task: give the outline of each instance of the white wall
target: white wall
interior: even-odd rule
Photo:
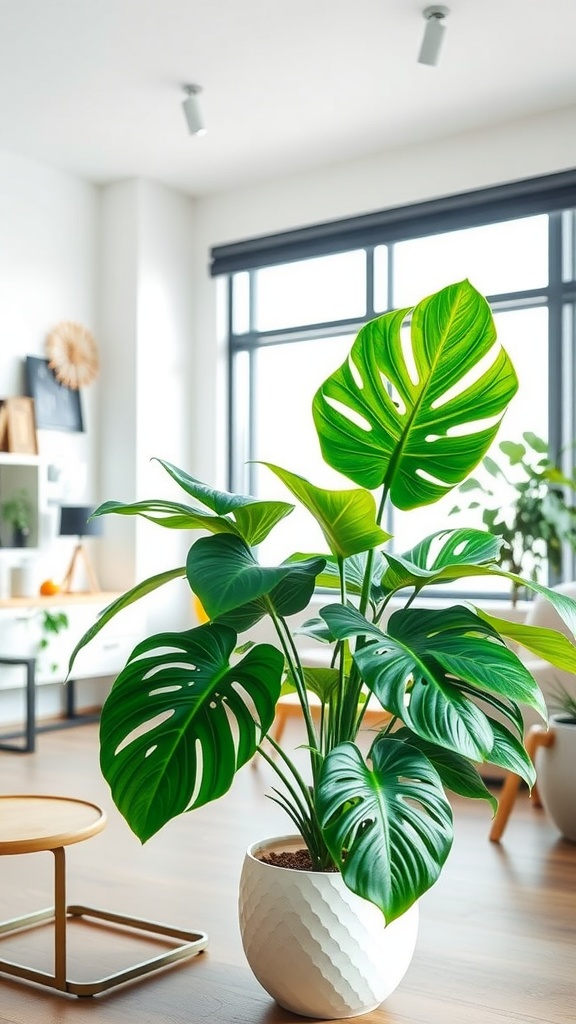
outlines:
[[[186,468],[191,460],[192,378],[194,307],[194,267],[195,206],[192,200],[151,182],[129,181],[106,187],[102,195],[102,319],[103,383],[100,416],[101,460],[101,488],[104,498],[124,501],[181,494],[153,458],[158,456]],[[105,587],[124,589],[158,571],[183,564],[185,549],[182,535],[156,528],[141,520],[111,516],[105,518],[106,544],[103,548],[102,582]],[[182,587],[177,583],[166,586],[161,600],[154,603],[156,627],[188,624],[188,605],[182,601]]]
[[[210,246],[392,207],[566,169],[576,166],[576,107],[557,112],[400,150],[214,196],[199,202],[196,238],[196,272],[198,295],[197,337],[204,343],[196,346],[196,437],[201,439],[194,453],[194,473],[204,479],[223,485],[226,402],[224,365],[226,354],[217,317],[216,282],[209,280],[207,268]]]
[[[0,152],[0,367],[0,397],[23,394],[25,389],[24,364],[26,355],[45,356],[45,341],[49,330],[62,320],[76,320],[98,333],[97,266],[99,243],[99,193],[97,188],[70,175],[11,154]],[[95,401],[97,387],[93,386],[81,396],[86,434],[71,434],[52,430],[39,432],[40,452],[69,475],[67,500],[91,500],[96,486],[93,473],[97,460],[97,437],[95,427]],[[43,550],[36,558],[38,577],[63,574],[71,550],[62,543]],[[44,517],[43,530],[46,541],[58,529],[55,514]]]

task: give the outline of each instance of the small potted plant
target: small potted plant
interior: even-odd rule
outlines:
[[[12,547],[18,547],[25,546],[30,533],[32,507],[28,492],[21,488],[0,504],[0,517],[12,527]]]
[[[142,637],[113,686],[100,715],[101,766],[119,810],[143,842],[173,817],[218,798],[230,788],[236,772],[259,751],[279,777],[272,796],[285,810],[297,834],[277,843],[259,842],[247,854],[241,882],[240,913],[244,947],[252,969],[269,993],[287,1009],[313,1017],[344,1017],[370,1011],[399,983],[414,950],[418,899],[437,880],[451,848],[453,830],[449,792],[497,805],[475,766],[486,761],[516,772],[531,786],[535,771],[523,744],[522,703],[547,716],[538,685],[505,640],[513,627],[515,640],[558,665],[576,672],[576,648],[563,634],[514,625],[464,601],[429,609],[418,604],[424,588],[480,576],[498,576],[521,585],[521,578],[498,563],[500,539],[480,529],[443,529],[401,554],[392,554],[382,524],[389,501],[398,512],[429,505],[463,482],[491,446],[518,381],[509,358],[497,342],[490,306],[466,280],[422,300],[416,307],[387,313],[362,327],[346,361],[321,385],[313,401],[313,418],[325,462],[352,481],[349,490],[325,490],[287,469],[268,463],[269,471],[286,485],[290,503],[216,490],[166,461],[160,463],[182,490],[182,501],[107,502],[94,513],[143,517],[165,528],[196,531],[185,562],[140,583],[110,605],[80,641],[71,658],[119,611],[173,580],[186,579],[209,619],[197,628]],[[296,499],[319,523],[327,545],[324,554],[296,552],[278,566],[261,565],[258,546],[293,508]],[[290,753],[269,736],[283,684],[296,689],[306,732],[307,774],[302,774]],[[382,707],[384,724],[366,758],[357,742],[368,697]],[[574,631],[576,602],[529,579],[526,585],[546,596]],[[326,650],[326,667],[306,667],[297,646],[300,636]],[[330,592],[319,614],[294,627],[319,587]],[[254,642],[250,630],[267,617],[273,643]],[[319,722],[312,716],[310,694],[322,705]],[[408,321],[413,361],[406,359]]]
[[[547,443],[532,432],[524,432],[522,442],[502,441],[498,446],[505,461],[504,466],[490,455],[481,460],[485,478],[469,477],[457,490],[468,497],[467,510],[482,509],[482,524],[501,541],[497,563],[519,576],[528,576],[533,580],[540,580],[543,561],[547,562],[553,572],[560,570],[563,544],[576,551],[576,506],[573,502],[576,478],[567,476],[550,457]],[[512,605],[517,605],[521,584],[512,580]],[[461,513],[462,507],[455,506],[451,513]]]

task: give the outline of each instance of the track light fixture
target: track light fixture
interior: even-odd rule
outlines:
[[[183,101],[182,105],[190,134],[200,136],[206,134],[207,129],[205,128],[198,100],[198,95],[202,90],[201,86],[194,84],[188,84],[183,86],[186,97]]]
[[[450,10],[445,6],[434,5],[426,8],[423,12],[423,16],[426,22],[426,26],[418,59],[419,63],[431,66],[437,66],[446,26],[445,20]]]

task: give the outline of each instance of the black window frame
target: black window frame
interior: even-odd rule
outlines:
[[[545,305],[549,315],[549,361],[548,394],[555,399],[549,402],[549,448],[555,457],[576,433],[576,402],[574,383],[574,356],[576,336],[576,169],[536,178],[518,181],[358,216],[218,246],[211,250],[210,274],[227,276],[229,419],[229,487],[239,490],[238,467],[252,457],[250,437],[245,452],[238,453],[233,427],[238,411],[236,407],[235,363],[239,353],[246,352],[252,365],[251,353],[263,346],[359,331],[362,324],[383,312],[373,307],[373,262],[375,246],[386,244],[389,250],[389,276],[392,281],[394,244],[402,241],[541,214],[549,215],[549,273],[546,287],[486,296],[494,312]],[[256,274],[261,268],[359,249],[367,252],[366,309],[361,318],[303,325],[272,331],[257,331],[254,322],[254,287]],[[238,272],[247,271],[250,291],[248,331],[234,334],[233,277]],[[566,555],[563,576],[575,575],[574,557]],[[248,434],[252,433],[250,410],[254,402],[249,396]],[[254,387],[253,372],[249,369],[248,377]],[[247,490],[253,490],[249,473]]]

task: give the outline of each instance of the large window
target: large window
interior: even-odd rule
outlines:
[[[320,384],[343,360],[357,331],[366,320],[393,308],[407,307],[447,284],[466,277],[489,298],[495,317],[500,340],[511,356],[521,383],[498,438],[517,441],[528,430],[547,440],[553,453],[572,452],[574,429],[573,347],[576,288],[574,238],[576,175],[557,175],[530,183],[521,183],[460,197],[361,218],[330,225],[214,250],[214,272],[228,272],[230,379],[230,485],[237,491],[287,498],[279,482],[259,461],[279,463],[323,486],[351,486],[323,464],[311,419],[311,398]],[[449,514],[456,501],[453,493],[439,503],[388,521],[394,548],[400,552],[434,529],[459,525],[458,517]],[[305,514],[289,517],[265,553],[272,562],[296,549],[321,550],[325,547],[314,524]],[[480,526],[480,513],[466,513],[461,522]]]

